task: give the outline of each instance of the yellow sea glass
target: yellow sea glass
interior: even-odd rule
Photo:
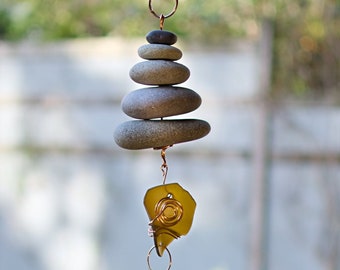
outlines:
[[[179,238],[179,237],[188,233],[192,225],[196,204],[196,203],[188,191],[184,190],[178,183],[171,183],[158,186],[152,188],[147,191],[144,198],[144,205],[150,220],[151,231],[153,235],[155,244],[155,248],[159,256],[162,256],[168,245],[175,239]]]

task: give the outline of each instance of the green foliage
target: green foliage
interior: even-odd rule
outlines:
[[[274,75],[273,88],[276,94],[287,94],[287,88],[293,94],[297,96],[307,96],[329,98],[338,92],[340,85],[340,50],[340,4],[333,1],[299,0],[292,3],[286,0],[285,5],[275,17]]]
[[[8,31],[8,27],[10,24],[10,17],[7,11],[8,10],[4,10],[0,9],[0,39],[5,37],[7,35]]]
[[[177,33],[182,39],[191,39],[199,42],[220,43],[229,38],[249,36],[257,36],[259,32],[259,22],[264,18],[272,20],[275,26],[274,59],[273,87],[276,93],[287,93],[287,88],[291,93],[301,96],[310,93],[322,94],[331,89],[339,89],[340,55],[340,4],[338,0],[216,0],[212,1],[202,0],[179,0],[179,8],[175,15],[165,21],[165,28]],[[54,40],[79,37],[118,35],[126,37],[143,36],[149,31],[159,27],[158,19],[152,16],[148,9],[148,0],[1,0],[0,7],[0,39],[11,40],[33,39],[42,40]],[[174,0],[153,0],[153,7],[157,12],[166,14],[173,8]]]
[[[159,26],[158,19],[152,16],[148,8],[148,0],[133,0],[129,1],[119,0],[4,0],[0,5],[0,10],[4,11],[5,16],[0,14],[0,18],[8,17],[10,23],[0,21],[0,26],[6,25],[6,31],[3,36],[5,39],[14,40],[29,38],[49,40],[78,37],[115,35],[132,36],[143,36],[148,31]],[[203,0],[179,0],[179,9],[172,18],[166,20],[165,27],[185,37],[204,40],[219,40],[231,37],[247,34],[247,27],[255,22],[253,6],[250,0],[239,1],[233,0],[214,0],[214,2]],[[174,0],[153,0],[153,5],[156,12],[166,14],[173,9]]]

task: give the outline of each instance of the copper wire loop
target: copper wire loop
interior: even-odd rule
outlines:
[[[159,213],[159,217],[157,218],[162,225],[166,227],[172,226],[178,223],[181,219],[183,215],[183,208],[181,204],[176,200],[167,197],[160,200],[156,206],[156,210],[155,208],[156,213]],[[170,210],[171,214],[167,214],[166,211]]]
[[[152,4],[152,0],[149,0],[149,8],[151,12],[155,17],[160,18],[161,18],[162,15],[164,17],[164,19],[171,17],[177,10],[178,4],[178,0],[175,0],[175,5],[173,9],[169,14],[165,15],[161,14],[161,15],[158,15],[153,9]]]
[[[168,194],[168,196],[162,199],[156,204],[155,209],[155,213],[156,215],[153,220],[151,220],[149,224],[151,227],[156,220],[162,224],[163,226],[168,227],[174,226],[176,224],[182,219],[183,213],[183,208],[182,204],[178,201],[172,198],[172,194]],[[169,213],[165,212],[168,211]]]
[[[178,5],[178,0],[175,0],[175,5],[173,9],[170,13],[166,15],[162,14],[158,15],[153,9],[152,4],[152,0],[149,0],[149,9],[152,14],[156,17],[160,19],[160,29],[162,30],[163,28],[165,19],[166,19],[172,16],[177,11]]]
[[[149,251],[147,257],[147,262],[149,270],[152,270],[150,262],[150,258],[151,252],[157,247],[153,246]],[[169,258],[169,264],[167,270],[171,270],[170,269],[172,265],[172,257],[170,252],[167,247],[166,249],[165,247],[166,252],[167,251]]]

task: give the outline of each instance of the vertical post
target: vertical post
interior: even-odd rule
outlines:
[[[268,220],[268,197],[269,193],[267,173],[268,171],[268,154],[270,150],[270,146],[268,142],[270,141],[269,135],[270,123],[268,96],[271,85],[272,52],[273,32],[272,22],[265,20],[262,24],[262,29],[261,38],[259,46],[259,61],[260,65],[259,74],[260,79],[258,95],[256,99],[257,114],[255,116],[255,137],[253,153],[254,175],[252,181],[251,198],[250,202],[251,216],[250,262],[250,270],[267,270],[267,249],[268,243],[267,238]]]

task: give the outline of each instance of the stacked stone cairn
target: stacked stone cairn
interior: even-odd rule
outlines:
[[[158,149],[180,143],[194,140],[202,138],[210,132],[210,126],[206,121],[195,119],[163,119],[167,117],[184,114],[196,110],[201,104],[201,97],[194,91],[183,87],[173,86],[184,82],[189,78],[190,72],[188,68],[179,63],[175,62],[182,57],[182,53],[177,47],[171,46],[177,42],[177,37],[174,33],[163,30],[154,30],[147,34],[146,39],[149,44],[143,45],[137,50],[140,57],[146,60],[133,66],[130,71],[130,76],[132,80],[138,83],[146,85],[153,86],[136,90],[129,93],[122,100],[122,109],[124,113],[131,117],[139,120],[128,121],[121,124],[117,127],[114,133],[114,138],[117,144],[123,148],[132,150],[152,148]]]

